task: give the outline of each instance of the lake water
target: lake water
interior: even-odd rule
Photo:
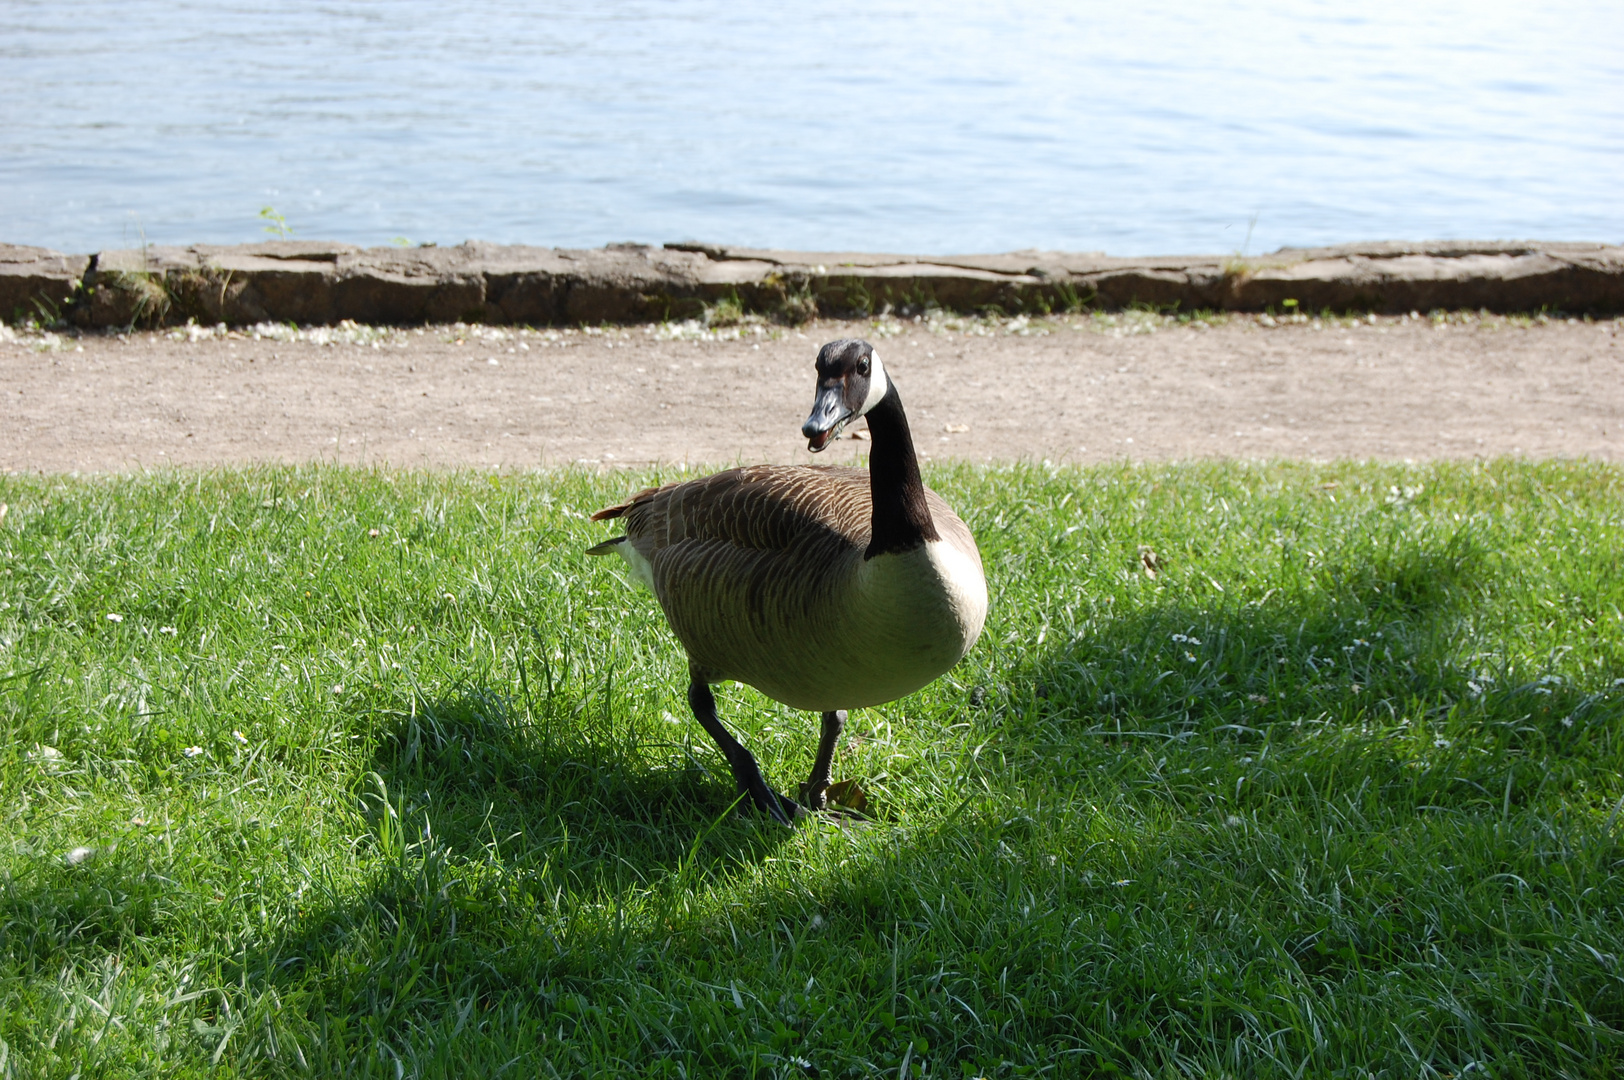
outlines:
[[[796,7],[726,2],[586,3],[300,0],[278,3],[0,0],[0,240],[82,252],[140,243],[241,242],[264,238],[260,209],[272,205],[298,236],[366,243],[479,240],[574,246],[695,239],[786,248],[950,253],[1039,248],[1133,253],[1267,251],[1275,247],[1389,238],[1528,238],[1624,242],[1624,3],[1365,2],[1361,3],[970,3],[947,6],[837,0]]]

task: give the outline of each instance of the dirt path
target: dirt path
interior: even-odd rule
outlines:
[[[49,338],[6,331],[0,339],[0,471],[118,471],[178,465],[312,461],[429,466],[811,460],[797,431],[812,398],[812,360],[820,342],[847,335],[874,339],[903,393],[921,453],[935,458],[1082,460],[1276,456],[1414,459],[1509,455],[1624,459],[1624,323],[1476,319],[1441,324],[1409,319],[1271,325],[1249,316],[1195,328],[1152,316],[1120,315],[1040,325],[981,321],[820,323],[793,330],[744,327],[736,340],[699,339],[697,327],[568,332],[441,326],[418,331],[332,330],[173,334]],[[847,438],[820,460],[849,460],[867,444]]]

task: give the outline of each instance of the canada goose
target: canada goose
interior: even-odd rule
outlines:
[[[724,754],[738,786],[758,808],[786,824],[803,810],[767,785],[753,756],[722,726],[710,684],[729,679],[744,682],[790,707],[822,712],[821,737],[811,775],[799,794],[810,809],[824,809],[834,750],[849,709],[882,704],[912,692],[943,674],[972,648],[983,626],[988,600],[979,553],[971,532],[941,497],[923,486],[901,397],[870,344],[856,339],[828,342],[818,353],[816,401],[802,429],[812,453],[822,451],[854,419],[866,416],[872,441],[869,469],[819,466],[750,466],[649,489],[593,515],[593,520],[625,518],[626,534],[589,548],[590,555],[619,554],[637,581],[654,593],[690,661],[690,709]]]

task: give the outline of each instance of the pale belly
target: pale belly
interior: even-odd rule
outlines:
[[[842,591],[805,605],[786,604],[774,619],[741,619],[721,650],[714,632],[704,641],[685,642],[692,657],[716,676],[740,681],[793,708],[822,712],[883,704],[914,692],[952,668],[975,644],[985,620],[987,597],[979,559],[938,540],[906,553],[880,556],[857,564]]]

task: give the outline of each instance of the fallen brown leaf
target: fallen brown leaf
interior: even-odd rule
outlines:
[[[829,807],[857,814],[866,814],[868,806],[867,796],[854,780],[844,780],[831,783],[826,792]]]
[[[1161,568],[1161,562],[1156,552],[1148,546],[1140,545],[1139,550],[1140,561],[1145,574],[1152,579],[1156,579]]]

